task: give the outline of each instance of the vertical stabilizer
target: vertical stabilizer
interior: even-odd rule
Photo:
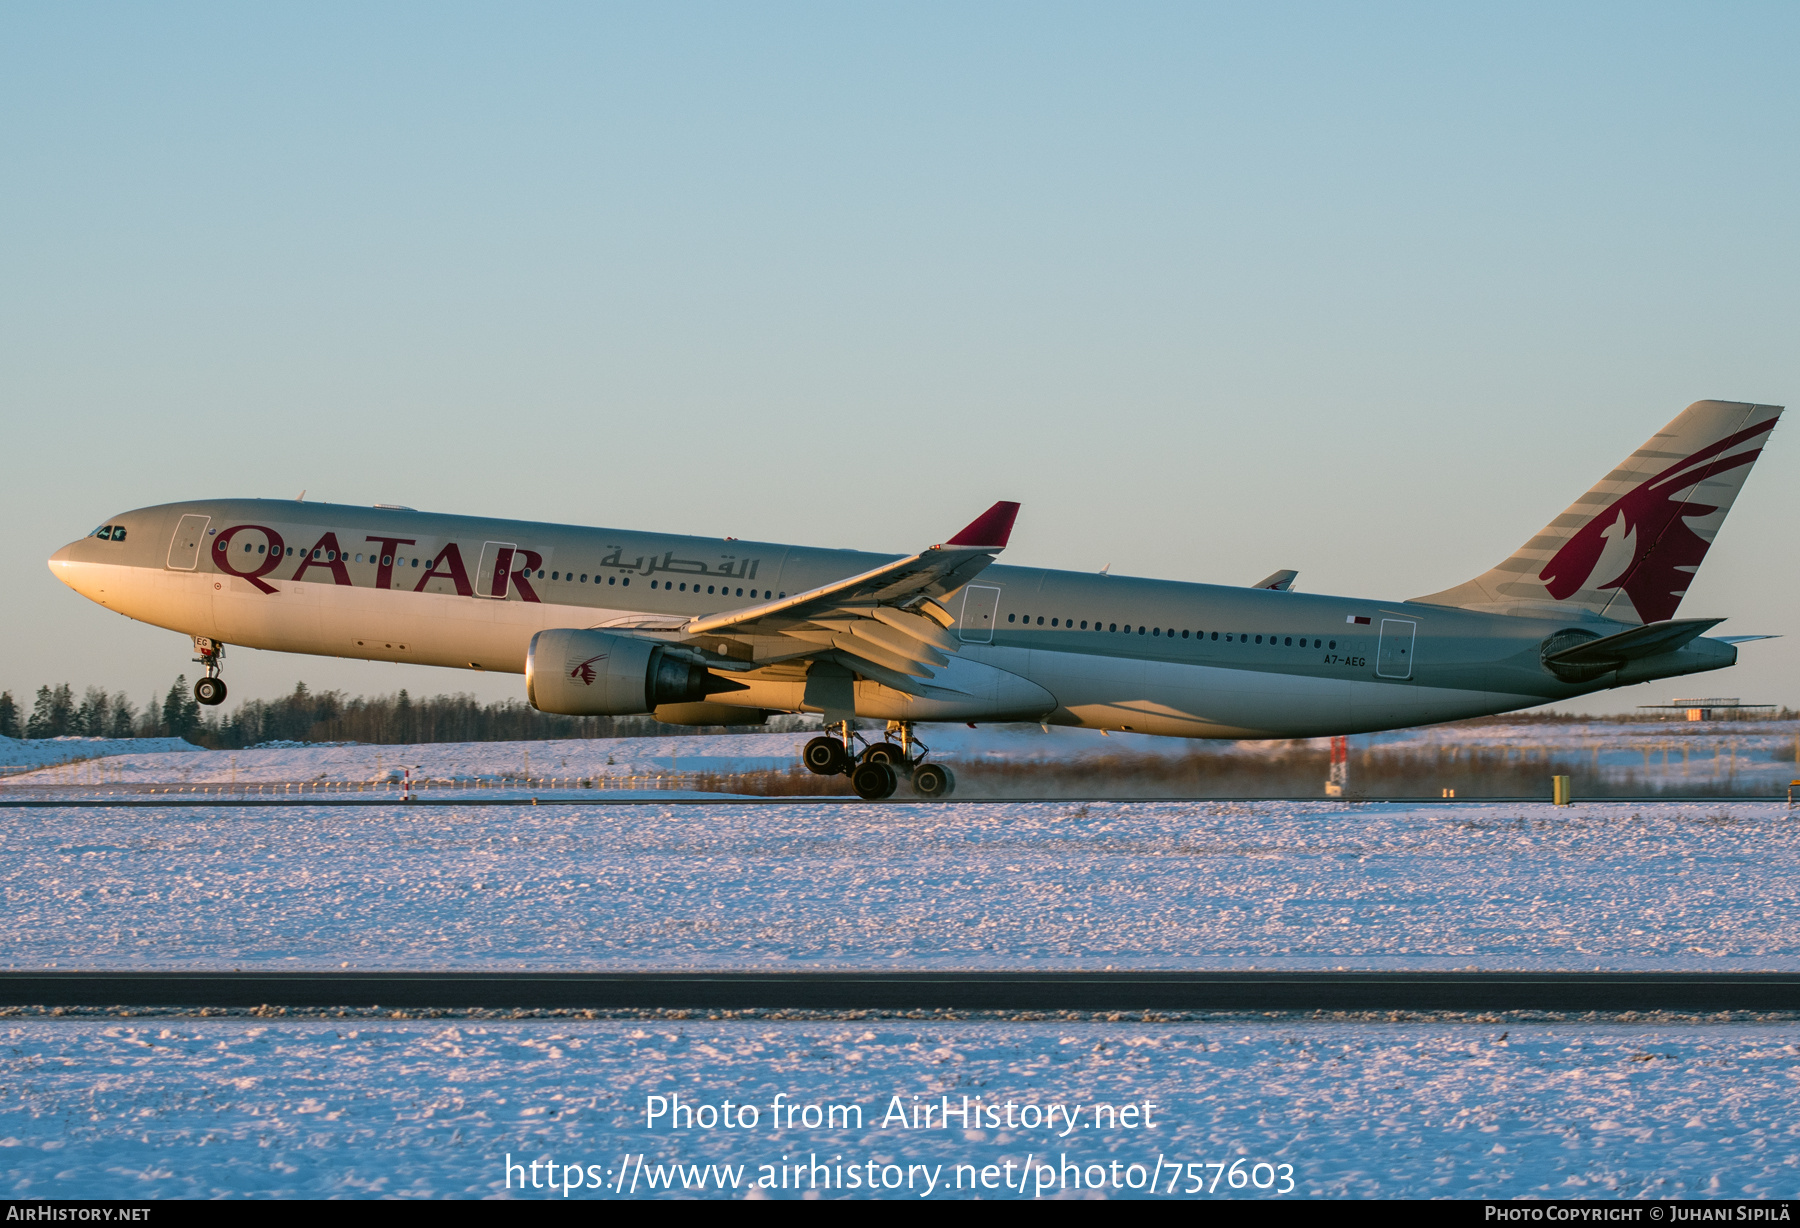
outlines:
[[[1415,601],[1496,612],[1591,614],[1631,624],[1671,619],[1781,412],[1783,407],[1708,400],[1692,404],[1505,561],[1471,581]]]

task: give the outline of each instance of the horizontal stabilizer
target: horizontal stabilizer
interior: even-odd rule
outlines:
[[[1651,624],[1606,637],[1592,640],[1546,655],[1544,661],[1549,666],[1586,667],[1617,665],[1629,660],[1658,655],[1679,649],[1726,619],[1721,618],[1674,620]]]

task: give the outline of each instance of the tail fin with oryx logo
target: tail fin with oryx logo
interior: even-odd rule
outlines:
[[[1783,409],[1778,406],[1707,400],[1693,403],[1504,562],[1466,583],[1414,600],[1439,605],[1523,614],[1587,613],[1626,623],[1650,623],[1671,619]]]

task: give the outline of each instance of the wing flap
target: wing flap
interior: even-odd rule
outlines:
[[[924,678],[935,677],[934,671],[926,664],[886,649],[867,640],[851,635],[839,634],[832,637],[831,646],[843,653],[897,672]]]
[[[951,654],[958,650],[958,642],[933,619],[921,615],[897,610],[891,607],[875,607],[867,612],[875,619],[901,635]],[[922,603],[931,605],[935,607],[935,603]]]
[[[940,667],[948,664],[950,658],[927,643],[892,629],[883,622],[875,619],[858,619],[848,625],[849,632],[860,640],[866,641],[895,654],[925,665]]]
[[[837,650],[825,655],[843,667],[888,687],[916,697],[923,697],[928,694],[928,688],[917,679],[903,672],[891,669],[860,656]]]

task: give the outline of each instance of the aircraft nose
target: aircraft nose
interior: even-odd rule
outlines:
[[[78,540],[67,545],[53,553],[46,562],[55,578],[80,592],[78,578],[81,568],[78,553],[83,541]]]

